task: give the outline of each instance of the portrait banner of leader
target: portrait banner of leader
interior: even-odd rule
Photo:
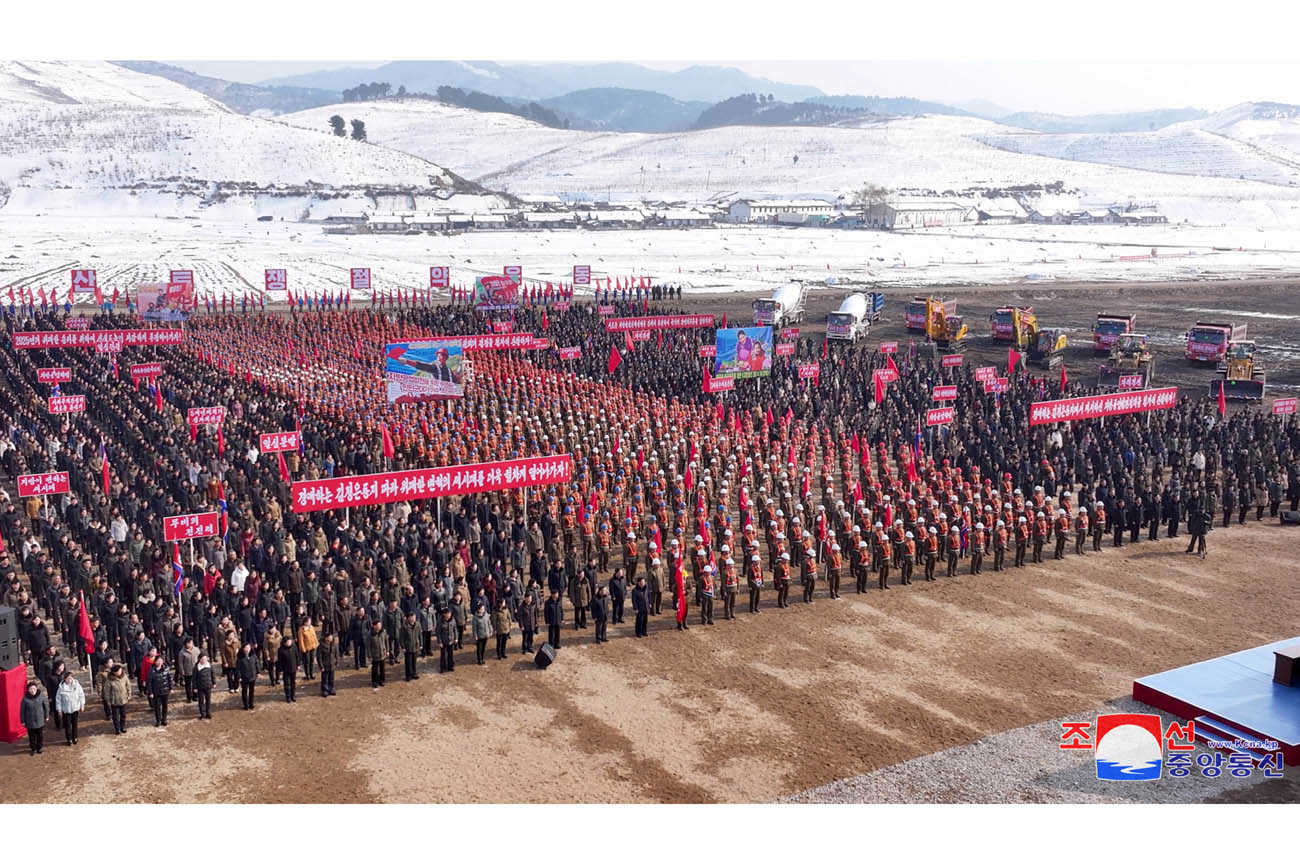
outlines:
[[[744,378],[770,376],[773,350],[773,331],[771,327],[755,326],[742,328],[720,329],[716,332],[716,352],[712,376],[727,378]]]
[[[391,403],[416,402],[437,399],[458,398],[464,396],[463,371],[463,348],[459,340],[431,340],[394,343],[385,345],[385,360],[387,399]]]

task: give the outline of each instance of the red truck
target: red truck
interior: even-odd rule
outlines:
[[[1196,322],[1186,334],[1186,359],[1192,361],[1217,363],[1226,360],[1229,344],[1246,338],[1247,324],[1241,324],[1206,322]]]
[[[910,331],[927,331],[927,303],[932,300],[937,300],[942,306],[948,316],[957,316],[957,306],[955,300],[947,299],[933,299],[922,296],[915,296],[905,303],[905,328]]]
[[[1099,313],[1092,332],[1093,346],[1094,351],[1108,351],[1116,342],[1119,335],[1133,332],[1137,316],[1130,314],[1126,315],[1118,314]]]

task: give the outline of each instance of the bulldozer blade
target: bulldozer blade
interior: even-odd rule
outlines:
[[[1261,380],[1246,380],[1221,380],[1217,383],[1212,383],[1211,396],[1217,397],[1218,389],[1214,386],[1221,383],[1224,390],[1225,399],[1229,400],[1250,401],[1259,401],[1263,399],[1265,388],[1265,382]]]

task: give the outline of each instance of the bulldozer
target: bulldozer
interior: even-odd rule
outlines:
[[[934,298],[926,298],[926,332],[928,339],[941,349],[960,351],[964,349],[969,328],[958,315],[948,315],[945,301]]]
[[[1058,329],[1035,329],[1034,333],[1036,338],[1028,347],[1028,362],[1048,370],[1053,370],[1063,362],[1063,354],[1067,344],[1066,332]]]
[[[1210,383],[1210,395],[1217,398],[1219,389],[1223,390],[1225,399],[1257,401],[1263,399],[1265,388],[1265,369],[1255,361],[1256,345],[1254,341],[1233,341],[1229,347],[1224,361],[1219,364],[1218,371],[1223,377]]]
[[[1149,347],[1147,334],[1126,333],[1117,336],[1111,347],[1107,363],[1100,367],[1098,383],[1099,387],[1122,388],[1144,388],[1152,382],[1155,364],[1153,355]]]

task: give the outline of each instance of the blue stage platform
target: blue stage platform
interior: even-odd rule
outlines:
[[[1275,661],[1274,651],[1300,642],[1298,637],[1147,676],[1133,681],[1134,699],[1185,719],[1195,720],[1198,739],[1232,739],[1238,736],[1277,740],[1287,765],[1300,765],[1300,686],[1283,686],[1273,681]]]

